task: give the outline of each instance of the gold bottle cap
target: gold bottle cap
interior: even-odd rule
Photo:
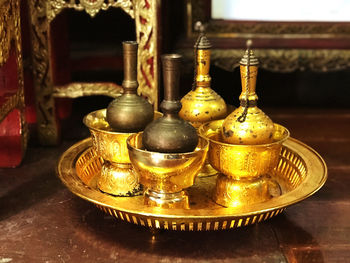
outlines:
[[[257,66],[259,63],[258,59],[255,56],[253,52],[250,48],[252,44],[252,41],[250,40],[248,40],[246,44],[247,46],[247,48],[244,55],[240,61],[240,65],[251,66]]]
[[[212,46],[210,42],[207,37],[206,37],[204,33],[205,31],[205,26],[201,21],[197,21],[195,24],[195,30],[200,32],[199,37],[198,37],[194,46],[195,50],[200,49],[208,49],[212,48]]]
[[[196,45],[195,43],[194,48],[199,49],[208,49],[212,48],[212,46],[210,42],[206,36],[202,33],[201,33],[197,40]]]

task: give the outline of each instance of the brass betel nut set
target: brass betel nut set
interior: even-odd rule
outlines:
[[[143,98],[137,95],[137,54],[138,44],[134,42],[123,42],[124,67],[123,94],[111,102],[107,108],[92,112],[84,118],[85,125],[90,129],[94,152],[103,159],[101,171],[97,179],[97,187],[104,193],[119,197],[144,195],[144,205],[158,208],[183,209],[191,209],[191,198],[185,189],[195,185],[195,177],[217,176],[213,192],[207,193],[213,201],[223,207],[238,208],[247,205],[264,202],[282,194],[281,187],[275,179],[272,172],[278,163],[283,142],[290,136],[287,129],[275,123],[257,107],[257,96],[255,90],[259,62],[250,48],[251,42],[240,62],[242,92],[239,98],[240,106],[229,114],[228,107],[220,96],[210,88],[211,80],[209,73],[210,66],[211,44],[202,32],[195,44],[195,78],[192,90],[180,100],[178,92],[180,75],[181,55],[169,54],[162,56],[162,63],[164,86],[164,99],[160,106],[162,113],[154,111],[152,106]]]

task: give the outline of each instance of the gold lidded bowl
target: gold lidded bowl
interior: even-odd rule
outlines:
[[[144,202],[147,205],[165,208],[188,208],[189,204],[188,197],[184,189],[193,185],[196,176],[202,167],[204,163],[208,149],[209,144],[207,140],[201,137],[195,150],[191,152],[181,153],[162,153],[149,151],[145,150],[142,141],[142,133],[138,133],[129,137],[127,141],[127,145],[131,162],[136,172],[139,174],[140,182],[146,189]]]
[[[211,78],[209,74],[210,68],[211,44],[205,35],[201,33],[196,42],[195,47],[195,77],[193,87],[194,88],[190,91],[181,99],[182,107],[179,113],[180,117],[190,122],[195,128],[199,128],[204,123],[210,121],[224,118],[227,114],[227,107],[224,99],[211,88]]]
[[[195,56],[194,61],[194,80],[192,90],[187,93],[181,100],[182,106],[181,110],[179,114],[181,118],[188,121],[197,129],[204,123],[209,121],[221,119],[227,117],[228,108],[223,98],[212,89],[211,88],[211,78],[209,74],[210,68],[210,59],[212,46],[210,42],[203,32],[204,28],[201,22],[197,21],[197,25],[201,31],[201,32],[194,46],[194,52]],[[212,176],[217,174],[216,170],[212,168],[207,160],[199,175],[200,177],[205,176]]]
[[[240,207],[266,201],[274,197],[282,194],[282,189],[271,175],[274,168],[278,163],[280,152],[282,148],[282,144],[289,137],[289,133],[287,129],[275,123],[261,110],[257,106],[258,97],[255,90],[258,68],[258,59],[254,56],[253,52],[250,48],[252,42],[248,39],[246,52],[240,62],[240,66],[242,87],[242,92],[239,98],[240,102],[240,107],[235,110],[222,121],[214,121],[201,126],[200,130],[200,134],[210,140],[210,147],[208,157],[210,164],[221,173],[217,178],[213,198],[216,203],[226,207]]]
[[[114,132],[112,128],[109,125],[106,119],[106,109],[102,109],[90,113],[84,117],[83,121],[90,131],[92,139],[93,148],[97,155],[103,158],[104,162],[97,183],[98,188],[102,191],[117,196],[126,196],[140,194],[141,190],[138,177],[133,170],[130,161],[126,144],[126,140],[132,133]],[[162,116],[162,114],[158,112],[154,112],[154,118],[156,119]]]
[[[223,120],[219,120],[217,121],[209,122],[200,127],[199,132],[201,135],[209,139],[210,143],[210,149],[208,154],[208,158],[212,166],[219,171],[232,178],[237,179],[249,179],[266,174],[275,167],[278,161],[280,151],[282,144],[289,136],[289,131],[284,127],[278,124],[274,124],[275,129],[273,134],[271,143],[252,145],[244,145],[224,143],[220,131],[222,126]]]
[[[218,176],[213,196],[214,201],[219,204],[228,207],[234,207],[261,202],[268,200],[275,196],[281,194],[278,184],[271,178],[272,170],[277,166],[283,142],[287,140],[289,136],[289,131],[284,127],[274,123],[274,130],[271,143],[251,145],[244,145],[224,143],[221,132],[223,120],[219,120],[204,124],[200,127],[199,132],[202,136],[208,139],[210,143],[208,154],[208,160],[213,167],[222,173]]]
[[[256,85],[258,70],[258,60],[254,55],[253,51],[250,48],[252,42],[248,39],[247,44],[248,47],[240,62],[240,70],[241,76],[242,92],[239,98],[240,102],[240,107],[233,111],[230,115],[226,117],[223,123],[222,128],[223,141],[227,143],[246,145],[248,144],[252,145],[268,143],[273,141],[274,125],[273,121],[257,106],[258,97],[256,93]]]

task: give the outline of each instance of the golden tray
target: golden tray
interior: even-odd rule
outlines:
[[[188,189],[190,204],[190,209],[168,209],[145,206],[143,202],[143,196],[125,197],[116,197],[100,192],[96,186],[96,178],[100,171],[103,160],[95,154],[91,147],[92,143],[90,137],[77,143],[64,152],[59,161],[57,169],[58,176],[71,192],[84,199],[93,203],[100,209],[116,218],[132,223],[152,228],[186,231],[222,230],[245,226],[266,220],[281,213],[289,206],[309,197],[321,188],[327,179],[327,168],[325,163],[318,153],[308,146],[295,139],[291,138],[284,143],[280,156],[279,163],[272,174],[282,188],[282,195],[264,202],[238,208],[225,208],[214,203],[211,199],[211,192],[214,188],[216,176],[206,177],[197,177],[194,185]]]

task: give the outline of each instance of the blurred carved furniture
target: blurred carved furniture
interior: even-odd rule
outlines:
[[[195,38],[199,35],[195,28],[195,23],[200,20],[206,27],[206,33],[213,45],[212,58],[213,64],[229,71],[233,71],[239,64],[239,60],[243,52],[247,38],[253,39],[253,47],[257,56],[259,57],[261,68],[275,72],[292,72],[296,70],[311,70],[317,72],[322,72],[339,70],[343,70],[350,67],[350,20],[347,22],[329,21],[323,20],[315,22],[310,20],[310,22],[284,21],[272,21],[234,20],[213,17],[214,4],[221,4],[213,0],[184,0],[186,3],[186,40],[181,43],[178,47],[187,60],[191,61],[192,51],[189,47],[194,44]],[[252,6],[247,12],[254,10],[256,11],[256,7]],[[226,3],[232,4],[233,2],[226,1]],[[286,8],[287,12],[293,12]]]
[[[20,0],[5,0],[0,2],[0,94],[0,167],[13,167],[19,165],[23,157],[27,144],[28,131],[25,117],[23,77],[20,19]]]
[[[54,63],[50,58],[53,47],[51,27],[57,15],[61,13],[64,9],[72,9],[86,12],[93,18],[98,12],[112,8],[121,8],[135,20],[136,30],[136,39],[139,44],[138,58],[138,78],[139,86],[138,93],[145,97],[157,108],[158,100],[158,19],[160,4],[159,0],[85,0],[32,0],[28,1],[31,20],[31,32],[33,73],[35,82],[36,106],[38,134],[39,140],[42,144],[53,145],[60,140],[58,119],[56,115],[55,103],[55,98],[73,98],[92,95],[105,95],[113,97],[119,96],[121,91],[121,87],[113,83],[76,83],[72,82],[64,85],[55,85],[54,76],[54,72],[55,67]]]

